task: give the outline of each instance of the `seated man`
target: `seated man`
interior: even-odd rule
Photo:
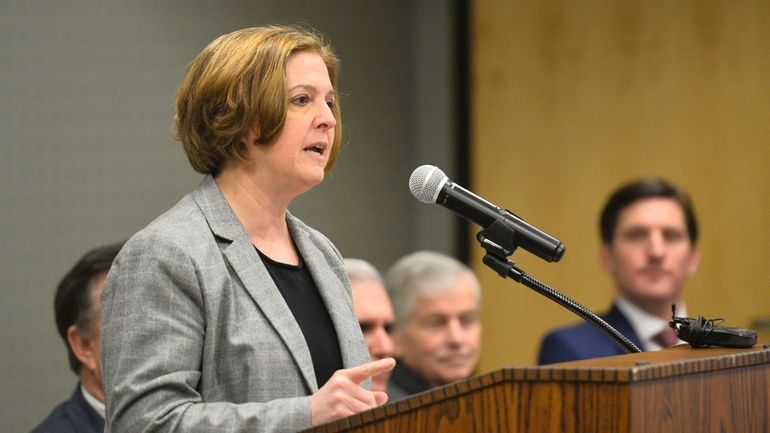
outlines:
[[[355,313],[360,325],[372,361],[393,356],[393,342],[391,337],[394,327],[393,310],[380,274],[371,264],[361,259],[345,258],[344,263],[351,284],[353,301]],[[385,392],[390,374],[390,370],[372,377],[371,390]]]
[[[100,356],[100,300],[102,288],[113,261],[122,246],[120,243],[94,249],[86,253],[65,276],[57,287],[54,304],[57,329],[67,348],[70,368],[79,378],[79,384],[70,398],[55,408],[51,413],[32,433],[102,433],[105,428],[104,392],[101,381]]]
[[[392,373],[387,392],[391,402],[416,393],[428,390],[433,387],[464,379],[472,375],[479,359],[481,328],[479,320],[481,295],[478,281],[471,269],[453,258],[433,252],[423,251],[405,256],[396,262],[387,273],[385,281],[393,303],[397,327],[394,336],[397,364]]]
[[[697,222],[691,201],[685,192],[661,179],[652,178],[637,181],[624,185],[611,195],[601,214],[600,227],[602,242],[600,257],[602,267],[613,278],[617,296],[610,310],[600,317],[643,350],[657,350],[677,343],[676,334],[667,326],[671,318],[671,304],[677,304],[677,316],[686,316],[682,298],[685,283],[696,271],[701,257],[696,244],[698,235]],[[570,327],[553,331],[546,335],[541,344],[538,362],[543,364],[622,354],[627,351],[594,324],[581,323]]]

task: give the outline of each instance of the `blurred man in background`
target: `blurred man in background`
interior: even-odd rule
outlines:
[[[355,313],[360,326],[372,361],[393,356],[393,346],[392,335],[394,328],[393,310],[381,276],[375,267],[364,260],[353,258],[344,258],[344,264],[351,284],[353,301]],[[371,391],[385,391],[391,371],[387,371],[372,377]]]
[[[657,178],[649,178],[632,182],[622,186],[609,197],[600,217],[601,246],[600,259],[602,267],[614,280],[616,298],[609,311],[600,317],[643,350],[657,350],[677,343],[676,333],[668,326],[672,314],[671,306],[676,303],[678,316],[687,316],[682,297],[685,284],[698,268],[700,256],[697,246],[698,228],[695,213],[690,199],[685,192],[664,180]],[[546,335],[541,344],[538,362],[544,364],[615,355],[626,353],[625,349],[593,324],[583,323],[554,331]]]
[[[481,296],[478,279],[469,267],[452,258],[435,252],[421,251],[406,256],[397,261],[387,273],[385,281],[393,303],[397,327],[395,335],[397,365],[394,369],[387,390],[391,402],[435,387],[466,378],[472,375],[479,361],[481,329],[479,320]]]
[[[100,363],[100,301],[102,288],[108,272],[122,245],[119,243],[96,248],[86,253],[64,277],[57,287],[54,304],[57,329],[67,348],[70,369],[79,377],[79,383],[69,400],[61,403],[32,433],[102,433],[105,428],[104,392],[102,387]]]

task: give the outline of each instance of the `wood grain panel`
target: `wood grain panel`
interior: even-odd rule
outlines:
[[[639,433],[723,432],[767,432],[770,424],[770,348],[760,347],[749,349],[694,349],[683,345],[666,350],[535,367],[505,368],[442,387],[310,430],[314,433],[479,432]]]
[[[725,318],[730,326],[749,327],[753,319],[770,313],[770,293],[766,262],[770,249],[770,128],[770,1],[744,1],[480,0],[472,2],[471,190],[497,204],[511,209],[524,219],[565,242],[566,253],[561,263],[546,263],[520,250],[512,258],[522,269],[596,311],[606,311],[614,294],[611,280],[601,271],[598,260],[598,214],[608,193],[622,182],[644,175],[661,175],[691,191],[701,225],[702,266],[687,287],[685,298],[691,314]],[[484,291],[482,372],[510,365],[533,365],[540,338],[550,328],[580,321],[573,314],[516,283],[503,280],[481,264],[481,252],[470,232],[468,238]]]

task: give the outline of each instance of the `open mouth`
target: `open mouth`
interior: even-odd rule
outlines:
[[[320,155],[323,155],[325,151],[325,145],[318,144],[316,145],[312,145],[304,149],[304,151],[308,152],[312,152],[316,153]]]

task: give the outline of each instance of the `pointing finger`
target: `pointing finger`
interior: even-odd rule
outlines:
[[[347,369],[343,370],[339,370],[339,372],[347,377],[352,381],[358,384],[363,382],[370,377],[392,369],[395,365],[395,359],[391,358],[384,358],[379,360],[371,362]]]

